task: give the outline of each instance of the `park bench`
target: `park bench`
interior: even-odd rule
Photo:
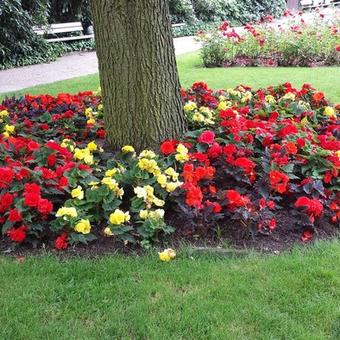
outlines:
[[[300,6],[302,10],[313,10],[319,8],[323,8],[331,6],[340,6],[340,0],[301,0],[300,2]]]
[[[79,40],[90,39],[94,39],[94,34],[83,34],[83,27],[81,22],[68,22],[70,23],[51,24],[50,26],[42,27],[35,27],[34,30],[36,34],[43,36],[47,35],[48,36],[55,36],[51,38],[46,38],[46,41],[50,43],[53,42],[61,42]],[[58,36],[61,35],[65,35],[65,33],[78,33],[78,35],[70,36]]]
[[[48,42],[60,42],[80,40],[89,39],[93,39],[95,34],[83,34],[83,27],[81,22],[68,22],[70,23],[51,24],[50,26],[42,27],[34,27],[34,32],[39,35],[44,36],[54,36],[54,37],[44,39]],[[183,23],[172,24],[173,28],[183,27],[187,24]],[[64,36],[62,37],[57,35],[65,35],[65,33],[82,33],[77,35],[71,36]]]

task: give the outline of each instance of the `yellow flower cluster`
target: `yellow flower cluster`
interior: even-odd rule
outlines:
[[[165,211],[163,210],[165,209],[157,209],[153,211],[147,210],[141,210],[139,213],[139,217],[144,220],[148,219],[159,220],[164,218]]]
[[[197,104],[194,102],[190,101],[184,105],[184,112],[187,113],[193,111],[197,109]]]
[[[81,186],[78,186],[78,187],[72,190],[71,193],[72,198],[76,198],[80,200],[83,200],[84,196],[84,192]]]
[[[105,176],[101,181],[101,183],[109,187],[109,189],[113,191],[117,197],[122,198],[124,194],[124,189],[119,187],[119,183],[113,178],[114,175],[121,172],[121,170],[117,168],[111,168],[113,169],[109,169],[105,172]],[[97,182],[93,182],[89,184],[92,185],[92,189],[95,189],[99,183]]]
[[[138,162],[138,167],[142,170],[144,170],[154,175],[155,176],[157,176],[161,174],[161,171],[158,165],[156,160],[152,159],[144,158],[140,158]]]
[[[176,252],[172,248],[168,248],[169,249],[165,249],[163,252],[159,252],[159,259],[164,262],[168,262],[172,260],[176,257]]]
[[[119,209],[117,209],[112,213],[110,214],[109,218],[109,222],[113,225],[121,225],[130,220],[130,216],[129,212],[125,212]]]
[[[65,148],[66,148],[72,152],[73,152],[75,148],[74,146],[74,142],[72,140],[68,139],[64,139],[60,145]]]
[[[6,124],[4,128],[3,136],[6,138],[8,138],[10,135],[15,133],[15,127],[14,125],[10,125]]]
[[[89,165],[93,165],[94,163],[94,158],[92,153],[98,150],[102,152],[103,151],[100,147],[99,149],[97,145],[93,140],[92,142],[88,143],[87,147],[83,149],[77,148],[74,149],[74,159],[83,161],[85,164]],[[67,145],[66,142],[65,145]]]
[[[296,96],[295,95],[294,93],[290,92],[286,93],[282,98],[281,96],[281,100],[289,100],[294,101]]]
[[[92,125],[96,123],[95,117],[98,113],[93,111],[93,109],[92,108],[88,108],[86,109],[85,110],[85,115],[87,119],[87,123],[88,125]]]
[[[237,97],[241,98],[242,94],[241,95],[241,91],[235,90],[231,88],[230,88],[225,91],[231,96]],[[239,89],[243,89],[244,92],[244,88],[239,87]]]
[[[165,202],[154,195],[154,189],[152,186],[148,185],[147,185],[143,187],[139,186],[133,189],[136,195],[138,198],[142,198],[147,205],[148,208],[152,208],[151,207],[153,203],[154,205],[160,207],[164,206]]]
[[[232,105],[233,104],[229,101],[226,101],[226,97],[222,96],[220,96],[220,100],[219,104],[217,108],[220,111],[225,110],[231,107]]]
[[[336,118],[336,114],[334,108],[329,106],[327,106],[326,108],[325,106],[324,112],[323,112],[325,116]]]
[[[270,104],[275,104],[276,102],[275,98],[271,95],[266,95],[265,97],[265,101]]]
[[[76,208],[72,207],[62,207],[60,208],[59,208],[56,214],[56,217],[71,217],[73,218],[78,216]]]
[[[195,110],[194,114],[192,116],[192,120],[199,123],[203,123],[206,125],[210,125],[214,124],[214,120],[213,111],[207,107],[202,106],[199,110]]]
[[[182,185],[182,184],[183,183],[178,181],[179,174],[171,167],[164,171],[164,174],[161,174],[157,176],[156,177],[158,184],[163,188],[169,193],[175,191],[178,187]],[[173,181],[168,181],[171,180]]]
[[[75,226],[74,230],[79,233],[85,234],[89,234],[91,232],[91,228],[90,221],[87,219],[81,219]]]
[[[2,110],[1,112],[0,110],[0,123],[2,123],[4,118],[8,116],[9,114],[10,113],[6,110]]]
[[[251,100],[253,96],[251,92],[249,91],[244,91],[246,92],[242,93],[241,102],[244,103],[245,103]]]
[[[177,148],[176,149],[177,153],[175,157],[177,161],[181,162],[182,163],[186,162],[189,158],[188,153],[188,149],[182,144],[178,144]]]
[[[126,145],[122,147],[121,151],[124,153],[135,153],[135,150],[133,146],[129,145]]]

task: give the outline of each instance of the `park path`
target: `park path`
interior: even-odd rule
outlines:
[[[98,62],[95,52],[76,52],[59,58],[54,62],[23,67],[0,71],[0,93],[4,93],[13,91],[17,91],[25,88],[48,83],[96,73],[98,72]],[[177,56],[200,49],[200,44],[195,41],[194,37],[183,37],[173,39]],[[329,8],[321,10],[326,19],[337,16],[340,17],[340,9]],[[274,21],[271,25],[275,27],[283,26],[289,24],[291,18],[282,18]],[[307,22],[313,21],[314,14],[310,13],[304,13],[301,17]],[[235,27],[236,31],[242,30],[242,27]]]
[[[57,59],[56,61],[49,63],[27,66],[1,71],[0,72],[0,93],[3,93],[20,90],[25,88],[53,82],[96,73],[98,72],[98,64],[96,52],[75,52]],[[176,55],[179,55],[197,50],[200,48],[200,44],[194,40],[194,37],[184,37],[180,38],[175,38],[174,41]]]

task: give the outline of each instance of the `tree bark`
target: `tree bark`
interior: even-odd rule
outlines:
[[[129,144],[140,150],[146,147],[157,148],[162,140],[175,138],[185,131],[186,126],[182,106],[180,91],[180,85],[178,76],[167,0],[92,0],[91,3],[94,22],[97,53],[99,62],[100,80],[105,114],[104,116],[108,143],[117,148]]]

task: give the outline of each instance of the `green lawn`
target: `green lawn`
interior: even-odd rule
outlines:
[[[7,257],[0,256],[0,339],[196,339],[340,339],[340,241],[322,243],[278,256],[252,255],[244,259],[220,259],[212,257],[191,257],[184,249],[173,263],[163,263],[158,260],[156,251],[146,255],[125,257],[114,255],[97,259],[75,258],[62,261],[52,255],[28,258],[23,263]],[[199,67],[199,57],[195,53],[179,57],[178,61],[182,85],[186,87],[195,81],[204,80],[213,88],[232,87],[240,83],[259,87],[290,81],[297,85],[308,82],[325,92],[327,96],[335,101],[340,101],[340,68],[280,68],[276,69],[260,68],[205,69]],[[94,75],[28,89],[20,92],[39,93],[75,92],[98,88],[98,75]]]
[[[310,68],[238,68],[218,68],[212,69],[202,68],[198,52],[183,55],[178,57],[178,64],[182,87],[189,87],[193,82],[201,80],[206,81],[210,87],[215,89],[233,87],[240,84],[250,85],[256,88],[268,86],[290,81],[296,86],[300,86],[304,83],[310,83],[315,87],[325,92],[328,98],[334,101],[340,101],[340,67]],[[55,94],[59,92],[67,92],[74,93],[86,90],[96,90],[99,85],[98,75],[92,75],[88,76],[76,78],[68,80],[26,89],[15,94],[29,93],[34,94],[46,93]]]
[[[318,245],[278,256],[252,255],[245,259],[219,259],[206,257],[192,258],[186,253],[180,254],[171,264],[158,261],[156,253],[152,255],[123,257],[116,255],[95,260],[77,259],[61,261],[52,256],[45,256],[41,258],[29,258],[22,263],[0,257],[0,339],[202,339],[340,339],[340,242],[318,244]]]

